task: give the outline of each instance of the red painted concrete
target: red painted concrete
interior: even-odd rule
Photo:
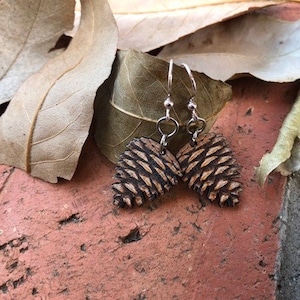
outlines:
[[[254,182],[254,169],[263,154],[272,148],[283,120],[290,108],[296,93],[297,84],[273,84],[249,78],[233,81],[234,99],[223,110],[213,130],[221,132],[228,138],[239,162],[243,166],[242,179],[244,186],[240,204],[235,208],[220,208],[212,204],[201,209],[196,194],[185,187],[182,183],[152,204],[130,210],[120,210],[112,206],[112,193],[110,188],[115,167],[103,157],[90,137],[85,146],[74,179],[69,182],[63,181],[55,186],[31,177],[20,170],[4,166],[0,168],[0,299],[7,299],[273,299],[275,290],[274,271],[278,245],[279,216],[285,179],[276,174],[271,175],[263,190]],[[138,226],[142,239],[135,242],[124,244],[119,237],[123,237]]]

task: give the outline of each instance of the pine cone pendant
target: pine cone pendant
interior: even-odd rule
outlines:
[[[124,207],[126,205],[132,207],[135,203],[139,206],[143,204],[147,199],[151,201],[163,194],[167,191],[174,185],[178,183],[177,176],[182,176],[179,164],[176,158],[170,151],[166,149],[164,154],[160,154],[161,144],[151,139],[142,137],[133,139],[127,146],[126,151],[121,155],[116,167],[117,174],[113,177],[119,181],[113,183],[112,188],[114,195],[114,204],[120,207]]]
[[[196,140],[196,144],[193,146],[189,143],[188,143],[180,149],[176,156],[181,167],[183,181],[188,183],[188,187],[198,192],[200,196],[204,196],[212,202],[215,201],[222,207],[225,205],[234,206],[239,202],[238,194],[242,189],[242,184],[235,179],[240,177],[240,168],[233,156],[232,150],[228,147],[228,143],[222,134],[208,133],[199,136]]]

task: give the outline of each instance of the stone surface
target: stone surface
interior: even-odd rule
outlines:
[[[264,188],[259,188],[254,179],[254,168],[264,153],[271,150],[276,140],[279,129],[295,98],[297,83],[285,84],[267,83],[251,78],[233,80],[234,99],[223,110],[213,130],[223,133],[229,141],[238,161],[243,167],[241,179],[245,185],[241,197],[241,203],[235,208],[221,208],[215,205],[201,207],[196,194],[181,183],[169,192],[152,203],[147,203],[142,207],[122,210],[113,207],[111,187],[114,166],[102,156],[91,138],[86,142],[75,176],[70,182],[62,181],[54,185],[29,176],[22,171],[5,166],[0,167],[0,299],[205,299],[271,299],[275,297],[274,275],[279,241],[280,212],[285,179],[278,174],[271,174]]]
[[[294,299],[298,299],[300,294],[300,258],[299,254],[300,248],[299,230],[300,226],[300,175],[299,172],[291,176],[286,187],[286,190],[283,208],[281,215],[280,245],[280,249],[278,257],[278,264],[276,277],[277,281],[276,292],[276,300]]]

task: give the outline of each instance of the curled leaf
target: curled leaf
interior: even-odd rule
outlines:
[[[294,81],[300,77],[300,41],[299,37],[300,27],[300,21],[291,22],[283,21],[262,15],[256,14],[250,14],[213,25],[188,36],[184,37],[178,41],[166,46],[159,54],[160,57],[166,59],[173,58],[178,63],[185,62],[189,63],[191,67],[200,72],[203,72],[214,79],[227,80],[236,74],[249,73],[258,78],[268,81],[283,82]]]
[[[102,151],[111,161],[116,162],[128,143],[135,137],[151,137],[159,142],[161,136],[156,129],[157,120],[165,115],[164,101],[167,97],[167,85],[168,63],[155,57],[133,50],[119,51],[110,77],[98,91],[95,104],[96,130],[95,137],[98,145]],[[193,72],[198,89],[194,100],[197,104],[198,115],[207,120],[207,131],[212,126],[218,113],[232,96],[231,87],[225,83],[211,79],[205,75]],[[192,88],[190,79],[184,68],[174,65],[173,72],[173,81],[171,94],[174,104],[171,114],[179,123],[180,131],[168,141],[172,151],[180,148],[190,137],[186,131],[185,125],[191,117],[186,105],[191,95]],[[170,126],[163,129],[167,132],[171,132],[174,128]]]
[[[82,146],[88,134],[93,112],[93,104],[96,90],[110,74],[112,64],[115,56],[117,41],[117,29],[109,6],[106,1],[86,0],[82,2],[82,17],[78,31],[67,50],[47,63],[39,72],[31,76],[19,89],[5,112],[0,119],[0,162],[20,168],[34,176],[50,182],[57,182],[57,176],[70,180],[75,171]]]
[[[152,50],[168,44],[177,40],[181,37],[194,32],[199,29],[257,8],[278,3],[277,1],[243,1],[213,0],[183,0],[179,1],[167,0],[162,1],[158,0],[142,1],[128,0],[130,1],[109,0],[111,6],[119,28],[119,37],[118,49],[125,49],[133,48],[137,50],[146,51]]]
[[[71,29],[73,25],[74,9],[75,0],[32,1],[12,0],[10,1],[0,1],[0,8],[1,13],[0,20],[0,41],[1,49],[0,72],[0,104],[9,101],[23,81],[38,70],[50,59],[57,55],[57,51],[49,52],[61,35],[66,31]]]
[[[281,172],[282,175],[286,176],[300,169],[300,144],[299,140],[300,136],[300,90],[298,96],[290,112],[283,123],[276,143],[271,152],[264,155],[260,162],[260,166],[256,170],[256,175],[258,183],[262,186],[270,173],[277,168],[277,171]]]

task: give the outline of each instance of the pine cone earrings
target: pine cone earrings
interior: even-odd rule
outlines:
[[[117,172],[114,178],[119,180],[112,185],[114,193],[114,204],[120,207],[124,207],[125,205],[132,207],[135,203],[139,206],[143,204],[147,199],[151,201],[155,199],[160,195],[164,194],[165,191],[169,191],[172,186],[177,184],[178,182],[177,176],[182,176],[180,167],[175,157],[168,149],[164,149],[164,153],[161,153],[161,144],[149,138],[140,137],[142,138],[136,138],[127,145],[127,149],[121,156],[116,168]]]
[[[127,150],[121,155],[116,167],[117,174],[113,177],[119,181],[112,184],[112,189],[114,193],[114,204],[120,207],[128,206],[132,207],[135,203],[139,206],[143,204],[146,200],[153,200],[179,182],[177,178],[182,176],[179,164],[176,158],[167,148],[167,140],[177,133],[179,126],[178,122],[170,116],[170,110],[174,105],[171,96],[173,60],[171,60],[169,65],[168,80],[168,94],[167,98],[164,102],[164,106],[166,110],[165,116],[159,119],[157,123],[157,129],[161,135],[161,141],[159,143],[149,138],[142,137],[133,139],[127,146]],[[174,125],[174,130],[169,133],[164,133],[161,126],[167,123]]]
[[[180,149],[176,156],[180,164],[181,169],[183,173],[183,181],[187,183],[189,188],[191,188],[200,194],[200,197],[204,196],[212,202],[215,201],[222,207],[225,205],[234,206],[239,202],[238,194],[243,189],[241,183],[235,180],[241,175],[239,171],[240,167],[236,162],[233,156],[232,150],[228,147],[228,143],[222,134],[208,133],[198,137],[191,143],[189,143]]]
[[[228,143],[223,135],[212,133],[199,135],[206,128],[206,121],[198,116],[196,110],[197,106],[193,99],[196,94],[196,83],[191,71],[187,65],[183,64],[191,80],[193,93],[188,102],[187,107],[191,112],[191,117],[186,126],[187,132],[192,136],[191,141],[182,147],[175,157],[167,148],[167,140],[177,133],[179,126],[178,122],[170,116],[170,110],[174,104],[171,98],[173,59],[169,63],[168,80],[168,95],[164,103],[166,111],[165,116],[159,119],[157,123],[157,129],[161,136],[159,143],[149,138],[136,138],[129,143],[125,152],[121,155],[116,167],[117,174],[113,177],[118,180],[111,186],[114,193],[114,204],[120,207],[138,205],[142,205],[147,199],[152,201],[178,183],[178,177],[182,177],[184,182],[199,194],[212,202],[217,202],[221,207],[225,205],[234,206],[239,202],[238,194],[242,189],[242,184],[236,180],[240,175],[240,168],[233,156],[232,150],[228,147]],[[174,125],[174,130],[169,133],[164,133],[161,126],[164,122]]]
[[[186,64],[182,64],[188,73],[191,80],[193,90],[193,94],[190,98],[187,106],[192,115],[187,125],[187,132],[192,136],[191,141],[180,149],[176,156],[179,162],[183,175],[183,181],[187,183],[189,187],[199,193],[200,197],[204,196],[212,202],[216,202],[222,207],[225,205],[234,206],[239,202],[238,193],[242,190],[242,186],[240,182],[236,181],[236,178],[240,177],[240,168],[233,156],[232,150],[228,147],[228,143],[223,135],[212,133],[198,135],[205,129],[206,121],[198,116],[196,112],[197,105],[193,100],[196,93],[196,83],[192,74],[189,68]]]

